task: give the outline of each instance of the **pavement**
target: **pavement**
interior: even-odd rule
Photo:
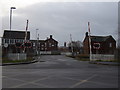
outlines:
[[[41,58],[37,61],[39,62],[29,64],[11,65],[2,66],[2,84],[3,90],[5,89],[3,88],[118,88],[118,77],[119,79],[118,72],[118,66],[106,65],[90,64],[89,61],[79,61],[72,58],[66,57],[63,55],[50,55],[48,56],[44,55],[46,56],[41,56]]]
[[[107,62],[103,61],[105,62],[99,61],[91,61],[88,63],[94,64],[98,64],[105,65],[109,65],[120,66],[120,63],[118,62]]]

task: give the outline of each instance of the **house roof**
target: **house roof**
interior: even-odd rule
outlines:
[[[45,40],[38,40],[38,42],[45,42]],[[37,40],[29,40],[32,42],[37,42]]]
[[[112,36],[91,36],[92,41],[97,42],[103,42],[107,40],[108,38],[112,38]]]
[[[16,39],[24,39],[25,37],[25,31],[16,31],[4,30],[3,38]],[[27,40],[31,39],[30,38],[30,31],[27,31]]]
[[[109,39],[110,39],[116,42],[114,38],[110,35],[108,36],[90,36],[91,37],[91,41],[96,42],[104,42],[108,40]],[[83,41],[84,43],[86,40],[87,38],[87,41],[89,37],[88,32],[86,32],[85,35],[85,37]]]
[[[46,40],[38,40],[39,43],[40,42],[44,42],[51,41],[51,40],[56,42],[57,43],[59,42],[57,41],[56,40],[52,38],[52,36],[49,37],[51,38],[47,38]],[[29,40],[32,42],[36,42],[37,40]]]
[[[52,40],[58,43],[58,41],[54,40],[56,39],[50,38],[45,40],[46,41]]]

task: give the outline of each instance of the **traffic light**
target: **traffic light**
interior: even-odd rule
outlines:
[[[17,48],[21,48],[23,43],[19,42],[16,42],[15,47]]]
[[[31,48],[32,46],[31,42],[24,42],[24,47],[27,48]]]

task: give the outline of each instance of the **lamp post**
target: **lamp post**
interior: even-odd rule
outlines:
[[[40,29],[36,29],[36,52],[38,56],[38,36],[37,31]]]
[[[9,40],[9,44],[11,44],[11,38],[12,40],[11,35],[11,29],[12,17],[12,9],[16,9],[16,7],[10,7],[10,31]],[[8,47],[8,51],[9,49],[11,47]]]
[[[16,9],[16,7],[11,7],[10,10],[10,30],[11,32],[11,28],[12,20],[12,9]]]

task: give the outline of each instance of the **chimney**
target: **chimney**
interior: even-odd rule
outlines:
[[[86,37],[88,37],[88,32],[86,32]]]
[[[50,35],[50,39],[52,39],[52,35]]]
[[[64,42],[64,47],[66,47],[66,42]]]

